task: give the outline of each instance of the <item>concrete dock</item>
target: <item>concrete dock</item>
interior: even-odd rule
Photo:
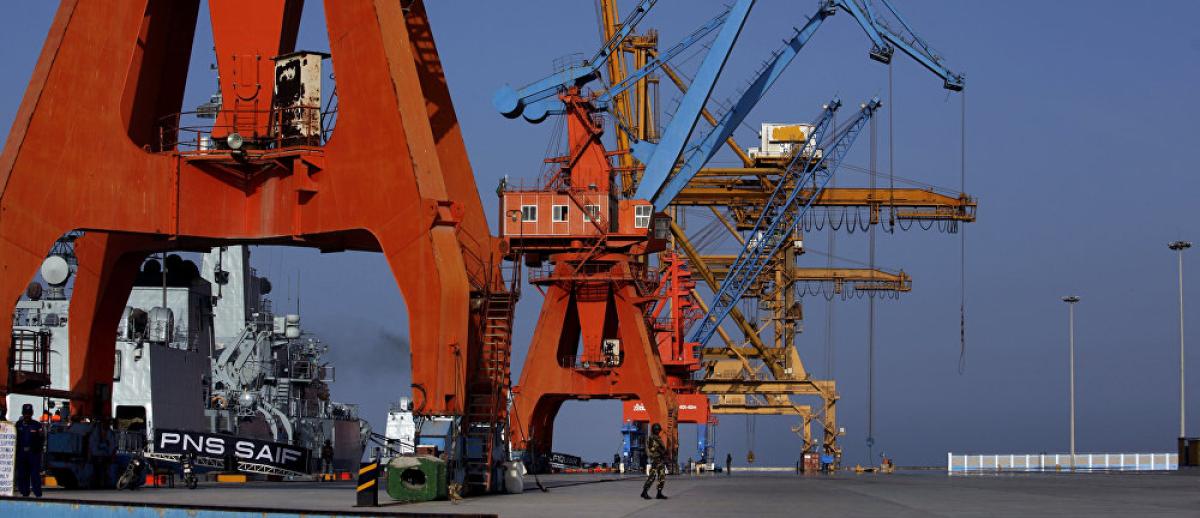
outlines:
[[[497,495],[464,499],[459,503],[441,502],[384,505],[370,510],[354,507],[354,487],[349,483],[252,483],[240,485],[204,485],[196,490],[144,488],[135,492],[47,490],[43,502],[92,502],[129,511],[127,505],[146,506],[171,505],[189,509],[211,509],[213,516],[268,512],[272,515],[323,514],[346,516],[362,513],[429,515],[456,514],[513,517],[604,516],[860,516],[864,517],[947,516],[1103,516],[1200,517],[1200,472],[1052,474],[950,475],[936,471],[887,474],[843,474],[810,477],[785,474],[744,474],[671,477],[666,490],[669,500],[644,500],[638,497],[642,478],[601,475],[561,475],[541,477],[549,492],[540,492],[528,476],[528,491],[520,495]],[[0,510],[19,502],[0,500]]]

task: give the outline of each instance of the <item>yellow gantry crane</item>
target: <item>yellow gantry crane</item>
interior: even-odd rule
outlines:
[[[722,344],[701,349],[704,366],[699,390],[714,397],[712,413],[722,415],[788,415],[800,418],[793,430],[803,439],[803,452],[823,452],[840,459],[836,405],[839,398],[835,380],[813,379],[796,349],[796,336],[802,329],[803,312],[796,287],[823,283],[832,294],[855,292],[898,294],[912,290],[912,280],[906,273],[869,268],[822,268],[803,265],[803,227],[792,236],[793,246],[782,246],[743,296],[756,310],[749,316],[735,305],[728,314],[733,330],[716,328]],[[736,255],[707,253],[696,246],[684,224],[687,211],[701,210],[714,218],[739,245],[746,245],[744,232],[752,230],[768,198],[781,180],[792,150],[801,148],[807,135],[805,125],[764,125],[762,147],[746,149],[730,136],[723,143],[741,163],[740,167],[710,167],[701,169],[670,202],[672,247],[683,254],[711,293],[717,292]],[[940,192],[931,188],[830,187],[800,192],[805,202],[819,191],[811,203],[816,215],[809,215],[812,229],[866,228],[886,221],[894,226],[917,223],[924,229],[936,223],[954,231],[961,224],[975,221],[976,201],[964,193]],[[623,127],[632,129],[638,140],[656,141],[659,77],[652,73],[639,80],[635,88],[615,96],[610,111]],[[609,84],[625,82],[629,62],[636,71],[658,55],[658,34],[652,30],[629,37],[607,63]],[[616,148],[623,193],[630,197],[637,189],[643,167],[632,155],[629,135],[616,131]],[[606,41],[621,29],[615,0],[598,0],[602,33]],[[657,69],[683,94],[689,87],[686,77],[666,63]],[[812,437],[811,424],[816,419],[824,432],[819,446]],[[700,113],[709,125],[718,125],[718,119],[707,108]],[[708,310],[703,293],[692,291],[701,309]],[[819,411],[802,401],[820,399]],[[841,7],[858,5],[856,1],[836,2]]]

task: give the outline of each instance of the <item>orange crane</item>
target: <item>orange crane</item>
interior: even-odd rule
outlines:
[[[302,0],[208,0],[223,103],[212,127],[197,130],[179,125],[192,39],[200,9],[200,0],[121,2],[62,1],[0,159],[0,296],[0,335],[10,336],[13,306],[55,240],[70,231],[85,231],[74,246],[79,265],[70,310],[70,397],[73,409],[99,419],[110,419],[115,330],[140,263],[150,252],[193,250],[228,244],[265,244],[384,253],[406,302],[410,335],[414,408],[420,416],[458,416],[470,435],[497,437],[503,432],[512,295],[500,272],[501,243],[490,235],[423,2],[329,2],[325,11],[332,59],[337,60],[338,138],[326,141],[319,101],[276,95],[278,67],[313,66],[325,59],[318,53],[294,54]],[[44,389],[13,382],[25,378],[8,368],[14,351],[0,347],[0,394]],[[489,441],[486,452],[467,462],[483,462],[481,488],[492,487],[503,444]],[[55,171],[56,182],[46,182],[46,171]]]

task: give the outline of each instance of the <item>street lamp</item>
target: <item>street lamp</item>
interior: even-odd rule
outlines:
[[[1069,391],[1070,405],[1070,445],[1071,469],[1074,470],[1076,465],[1075,428],[1075,399],[1074,344],[1074,305],[1081,300],[1078,296],[1071,295],[1063,297],[1062,300],[1068,304],[1069,310],[1069,383],[1070,387]]]
[[[1181,447],[1185,436],[1185,389],[1184,376],[1185,372],[1184,325],[1183,284],[1183,272],[1182,255],[1183,251],[1191,247],[1192,243],[1185,241],[1175,241],[1168,244],[1169,249],[1176,251],[1178,259],[1178,281],[1179,303],[1179,324],[1180,362],[1179,366],[1180,378],[1180,430],[1179,434]]]

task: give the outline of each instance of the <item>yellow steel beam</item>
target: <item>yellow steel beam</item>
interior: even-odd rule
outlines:
[[[711,347],[702,349],[702,356],[704,360],[714,360],[728,358],[737,358],[762,359],[778,361],[782,359],[785,355],[783,349],[769,348],[762,352],[753,347],[745,346],[719,348]]]
[[[859,268],[792,267],[791,274],[794,282],[831,282],[840,287],[847,283],[853,283],[856,289],[886,291],[909,292],[912,287],[911,277],[902,271],[894,273],[876,269]],[[733,255],[706,255],[701,257],[712,274],[719,280],[726,275],[732,262],[737,258]]]
[[[737,346],[735,346],[733,341],[727,332],[722,328],[718,326],[717,331],[718,334],[726,345],[725,350],[732,351],[733,356],[740,360],[742,366],[746,372],[755,372],[750,364],[748,356],[743,355],[739,355],[736,351]],[[693,287],[690,292],[694,300],[697,304],[700,310],[707,314],[708,306]],[[751,348],[746,348],[756,352],[758,349]]]
[[[616,149],[619,153],[618,160],[622,176],[622,183],[627,190],[633,181],[633,159],[629,152],[630,146],[629,138],[624,132],[618,131],[616,137]],[[609,40],[620,30],[621,26],[617,8],[616,0],[600,0],[601,22],[603,36],[605,41]],[[610,84],[618,84],[626,78],[624,52],[619,50],[612,53],[607,62]],[[627,127],[632,122],[629,97],[629,91],[617,93],[614,99],[614,113],[616,117],[625,123]]]
[[[715,277],[702,260],[698,252],[691,243],[682,229],[672,220],[670,225],[677,244],[683,250],[689,261],[689,266],[695,270],[714,292],[720,288]],[[761,354],[767,349],[757,332],[737,307],[731,309],[729,316],[738,326],[752,346]],[[783,368],[773,363],[768,363],[768,367],[776,378],[782,377]]]
[[[812,416],[811,406],[807,405],[773,404],[765,405],[751,405],[753,404],[740,405],[728,404],[730,405],[715,404],[710,407],[711,414],[722,415],[787,415]]]
[[[838,207],[869,207],[875,210],[890,207],[895,207],[897,219],[932,219],[974,222],[977,203],[975,199],[965,195],[951,196],[923,189],[899,188],[895,189],[843,188],[825,188],[813,202],[813,206]],[[772,193],[759,186],[741,182],[725,182],[702,179],[689,185],[671,202],[678,206],[761,206]],[[801,192],[799,199],[803,202],[809,199],[812,191],[808,189]]]
[[[721,177],[764,176],[771,176],[778,177],[783,173],[783,169],[774,167],[751,167],[711,167],[703,168],[693,177],[692,182],[708,178]]]
[[[834,394],[835,382],[827,380],[787,381],[767,380],[703,380],[700,385],[700,391],[705,394],[722,395],[806,395],[826,396]]]
[[[731,150],[739,157],[746,166],[753,166],[753,161],[732,137],[726,138],[726,143]],[[662,69],[681,92],[686,93],[688,86],[669,65],[663,64]],[[715,126],[717,122],[716,118],[706,109],[702,109],[701,114],[709,124]]]

